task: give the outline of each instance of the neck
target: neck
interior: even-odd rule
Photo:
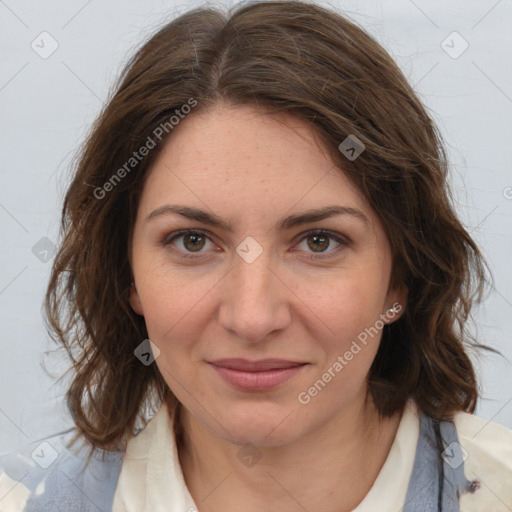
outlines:
[[[400,419],[400,414],[384,419],[380,418],[372,400],[365,397],[361,400],[352,402],[342,409],[330,422],[290,443],[271,447],[257,447],[261,458],[254,466],[243,466],[237,456],[241,447],[219,438],[185,409],[181,409],[180,422],[184,433],[182,445],[177,447],[186,484],[200,512],[239,511],[241,502],[245,512],[258,512],[277,509],[283,512],[304,510],[322,510],[326,512],[348,512],[357,506],[368,493],[385,461],[394,439]]]

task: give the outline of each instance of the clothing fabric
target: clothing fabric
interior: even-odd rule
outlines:
[[[28,444],[20,453],[0,457],[0,512],[193,512],[201,511],[200,503],[196,504],[188,491],[180,465],[169,411],[164,403],[142,432],[130,440],[125,453],[96,450],[89,465],[85,467],[85,448],[70,451],[64,447],[70,432]],[[393,443],[384,465],[368,494],[352,512],[489,512],[512,512],[512,430],[466,413],[456,413],[453,422],[437,422],[420,412],[413,401],[409,401],[405,408]]]

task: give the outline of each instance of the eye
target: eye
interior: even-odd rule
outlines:
[[[311,259],[321,259],[331,257],[335,254],[339,253],[344,247],[349,245],[349,240],[341,236],[325,230],[313,230],[304,234],[301,239],[301,244],[304,240],[308,249],[309,247],[313,251]],[[325,251],[331,246],[330,240],[334,240],[338,245],[335,249],[328,252]],[[311,242],[307,242],[309,238]]]
[[[184,230],[165,237],[162,241],[162,245],[167,246],[172,245],[178,245],[178,249],[181,254],[179,255],[188,258],[194,258],[193,254],[200,254],[205,251],[200,250],[207,245],[207,242],[212,243],[210,238],[203,231]],[[181,239],[180,244],[174,244],[174,242]]]

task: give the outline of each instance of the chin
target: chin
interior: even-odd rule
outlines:
[[[247,428],[229,432],[233,435],[229,436],[224,432],[218,432],[223,434],[225,441],[237,446],[244,446],[250,444],[262,448],[268,448],[282,446],[294,441],[299,436],[294,432],[293,434],[289,432],[283,431],[276,434],[272,432],[272,428],[268,428],[259,431],[255,428],[247,429]]]
[[[244,411],[232,408],[229,415],[224,415],[222,421],[222,429],[217,425],[212,425],[216,435],[233,444],[242,446],[250,443],[256,446],[267,447],[280,446],[291,442],[300,437],[302,428],[300,423],[293,413],[278,406],[274,411],[264,411],[262,407],[252,404],[248,406],[251,410]]]

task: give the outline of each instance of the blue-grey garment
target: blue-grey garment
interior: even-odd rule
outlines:
[[[438,422],[420,412],[420,431],[412,473],[408,488],[403,512],[460,512],[459,497],[466,492],[474,492],[474,484],[467,480],[464,474],[464,460],[461,447],[458,442],[458,438],[455,426],[452,422]]]
[[[52,454],[60,453],[57,459],[45,470],[36,463],[35,468],[31,467],[18,455],[8,455],[0,458],[0,470],[4,472],[12,479],[20,482],[34,493],[41,481],[45,480],[45,492],[39,496],[33,495],[22,512],[110,512],[122,464],[122,453],[97,451],[86,468],[86,452],[85,447],[73,453],[65,449],[63,444],[69,434],[58,437],[47,438],[48,446],[39,442],[31,443],[21,452],[34,460],[41,459],[43,465],[45,460],[51,461]],[[466,492],[472,492],[473,486],[464,476],[464,463],[455,426],[450,422],[437,422],[420,412],[420,433],[416,451],[415,460],[404,507],[401,512],[459,512],[459,496]]]
[[[73,431],[69,430],[63,433],[38,440],[27,445],[18,453],[10,453],[0,458],[0,471],[29,489],[31,495],[24,509],[16,512],[111,512],[116,487],[122,464],[122,452],[108,452],[96,449],[87,467],[86,463],[89,450],[79,443],[68,450],[68,440],[72,437]],[[37,495],[36,490],[44,481],[44,493]],[[0,496],[0,511],[1,505],[3,496]]]

